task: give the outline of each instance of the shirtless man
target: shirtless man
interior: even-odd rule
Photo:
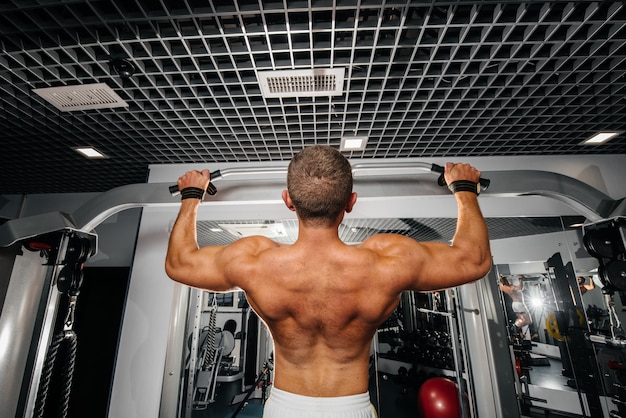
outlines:
[[[584,295],[587,291],[595,289],[595,284],[592,277],[589,277],[589,283],[586,283],[586,281],[585,277],[579,276],[577,279],[578,284],[581,295]]]
[[[348,246],[340,240],[338,230],[345,214],[353,209],[357,196],[352,190],[352,174],[349,162],[339,151],[327,146],[314,146],[305,149],[294,157],[289,165],[286,190],[281,194],[286,206],[296,213],[299,223],[299,236],[293,245],[279,244],[260,236],[242,238],[229,245],[198,248],[196,237],[196,218],[201,199],[197,192],[205,190],[210,180],[209,171],[190,171],[178,179],[178,186],[183,198],[179,214],[171,233],[166,262],[166,273],[174,280],[191,286],[214,291],[244,290],[251,306],[267,325],[274,340],[275,371],[273,388],[264,410],[264,418],[321,416],[334,417],[375,417],[368,393],[368,372],[371,343],[378,326],[384,322],[396,308],[403,290],[429,291],[456,286],[482,278],[490,270],[491,260],[487,229],[478,204],[475,185],[481,173],[467,164],[445,164],[446,183],[465,190],[454,193],[458,208],[457,228],[451,245],[438,242],[419,243],[403,235],[383,234],[370,237],[360,245]]]
[[[499,287],[501,291],[509,295],[512,300],[512,310],[516,313],[517,318],[513,324],[521,330],[523,326],[532,324],[532,320],[524,301],[523,290],[523,276],[519,275],[518,278],[518,284],[513,286],[506,277],[502,276],[500,279]]]

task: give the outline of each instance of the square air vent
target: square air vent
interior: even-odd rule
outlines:
[[[294,97],[331,96],[341,95],[343,91],[344,78],[345,72],[345,68],[337,68],[333,69],[288,70],[259,72],[258,75],[260,85],[263,96],[267,98]]]
[[[90,84],[33,89],[34,92],[61,111],[73,111],[108,108],[125,107],[129,105],[105,83],[97,83],[95,84]]]

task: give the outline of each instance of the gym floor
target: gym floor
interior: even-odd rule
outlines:
[[[233,382],[222,382],[217,384],[215,395],[215,402],[211,403],[206,409],[195,409],[192,413],[192,418],[228,418],[233,416],[239,404],[238,398],[245,396],[241,391],[241,380]],[[261,399],[257,399],[252,395],[245,405],[237,415],[240,418],[258,418],[262,417],[263,408]]]

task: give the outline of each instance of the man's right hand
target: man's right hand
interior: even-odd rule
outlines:
[[[454,163],[448,162],[445,166],[444,177],[448,185],[452,184],[455,181],[461,180],[465,180],[470,181],[475,183],[479,183],[481,174],[478,170],[469,164],[461,163]]]
[[[182,190],[186,188],[191,187],[199,188],[203,190],[207,190],[210,182],[210,171],[206,169],[201,171],[195,170],[190,171],[182,175],[178,180],[178,189],[182,191]]]

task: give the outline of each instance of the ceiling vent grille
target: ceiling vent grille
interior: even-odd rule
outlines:
[[[94,109],[125,107],[129,104],[118,95],[105,83],[90,84],[33,89],[34,92],[61,111],[76,111]]]
[[[294,97],[333,96],[341,95],[343,91],[344,78],[345,72],[345,68],[337,68],[333,69],[286,70],[276,71],[266,71],[257,73],[263,96],[267,98]]]

